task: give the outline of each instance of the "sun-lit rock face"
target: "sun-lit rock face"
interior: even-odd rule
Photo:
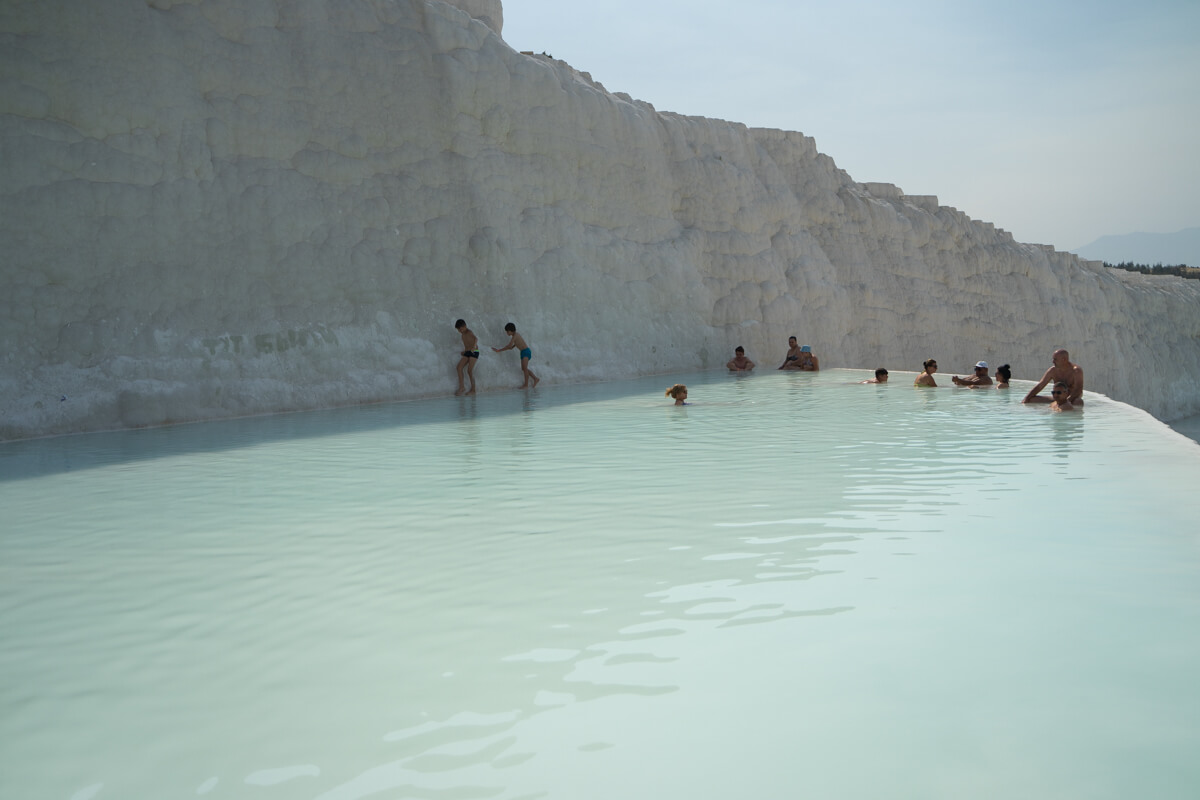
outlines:
[[[1086,371],[1088,386],[1168,418],[1200,411],[1200,282],[1117,273],[1039,245],[1018,244],[1003,230],[889,185],[856,183],[803,135],[667,113],[605,88],[561,61],[516,53],[491,29],[439,0],[63,1],[9,0],[0,7],[0,241],[0,438],[132,426],[452,393],[460,341],[452,322],[462,316],[479,335],[484,354],[475,373],[482,391],[516,385],[515,354],[492,355],[511,319],[530,342],[542,384],[720,367],[739,343],[765,369],[782,360],[790,333],[814,347],[824,366],[915,370],[932,355],[946,372],[967,373],[976,360],[1012,364],[1016,379],[1040,378],[1054,347],[1065,346]]]
[[[472,17],[481,21],[498,34],[502,33],[503,23],[503,10],[501,0],[445,0],[448,4],[456,7],[466,12]]]

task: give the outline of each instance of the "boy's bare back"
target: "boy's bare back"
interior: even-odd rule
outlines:
[[[496,352],[501,352],[513,349],[518,349],[520,354],[521,368],[524,379],[521,388],[528,388],[531,380],[535,387],[540,380],[529,368],[529,362],[532,357],[532,352],[524,338],[517,332],[515,324],[510,322],[505,325],[504,331],[510,338],[510,342],[502,348],[491,348]]]

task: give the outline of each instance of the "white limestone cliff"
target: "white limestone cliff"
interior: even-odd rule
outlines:
[[[1111,271],[1048,247],[1017,243],[1001,229],[885,184],[856,183],[803,135],[658,112],[555,60],[516,53],[502,41],[499,0],[113,0],[7,0],[0,16],[0,439],[447,394],[454,390],[458,316],[479,332],[485,353],[476,372],[482,390],[516,385],[517,361],[490,354],[514,320],[533,346],[536,370],[549,383],[718,367],[740,343],[761,366],[774,366],[793,332],[819,352],[823,365],[916,370],[931,355],[948,371],[966,372],[977,359],[1011,363],[1017,378],[1039,378],[1054,347],[1065,346],[1085,368],[1089,387],[1171,419],[1200,411],[1200,283]]]
[[[444,0],[449,4],[462,10],[472,17],[483,22],[490,28],[498,34],[502,34],[503,22],[503,12],[501,0]]]

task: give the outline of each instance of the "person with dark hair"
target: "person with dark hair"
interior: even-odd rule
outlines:
[[[988,374],[988,365],[986,361],[978,361],[974,368],[974,373],[971,377],[965,378],[960,378],[956,375],[952,377],[952,382],[957,385],[972,388],[983,387],[992,385],[992,381]]]
[[[755,363],[747,358],[743,347],[739,345],[735,349],[735,357],[730,361],[726,365],[729,370],[734,372],[749,371],[755,368]]]
[[[529,368],[532,352],[523,338],[517,331],[515,324],[510,322],[505,325],[504,330],[510,337],[510,343],[501,348],[492,347],[493,351],[498,353],[515,348],[519,348],[520,362],[524,380],[521,389],[529,388],[529,381],[532,380],[534,388],[540,380]]]
[[[1053,402],[1053,400],[1040,396],[1040,391],[1052,382],[1056,383],[1060,381],[1067,384],[1069,388],[1069,399],[1072,405],[1083,405],[1082,394],[1084,386],[1083,370],[1078,366],[1070,361],[1068,351],[1060,348],[1054,351],[1052,355],[1052,365],[1038,382],[1023,399],[1023,403],[1042,403]]]
[[[1080,407],[1073,404],[1070,399],[1071,387],[1066,381],[1057,381],[1054,386],[1051,393],[1052,397],[1050,404],[1050,410],[1055,412],[1074,411],[1081,410]]]
[[[1011,378],[1011,370],[1009,365],[1005,364],[996,368],[995,380],[997,389],[1008,389]]]
[[[875,378],[862,381],[861,384],[880,384],[888,382],[888,369],[880,367],[875,370]]]
[[[922,363],[924,370],[915,380],[913,385],[918,387],[922,386],[935,387],[937,386],[932,374],[937,371],[937,362],[933,359],[929,359]]]
[[[688,395],[688,391],[686,386],[682,384],[676,384],[671,387],[667,388],[664,395],[675,399],[675,406],[687,405],[686,400]]]
[[[456,368],[458,379],[458,388],[455,393],[456,396],[466,394],[470,395],[475,394],[476,386],[473,375],[473,368],[479,356],[478,343],[478,337],[467,326],[463,319],[458,319],[455,323],[455,329],[461,333],[463,350]],[[464,369],[470,383],[470,390],[466,391],[464,384]]]
[[[800,358],[801,350],[798,344],[796,336],[790,336],[788,341],[789,347],[783,364],[776,369],[785,370],[797,370],[801,369],[799,360]]]

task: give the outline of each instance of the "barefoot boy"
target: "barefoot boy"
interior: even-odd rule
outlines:
[[[532,353],[525,340],[517,331],[514,323],[510,322],[505,325],[504,331],[510,336],[510,343],[502,348],[492,348],[494,352],[501,352],[515,348],[519,349],[520,359],[524,382],[520,388],[529,388],[531,379],[535,387],[540,379],[528,368]]]
[[[458,377],[458,388],[454,395],[475,394],[476,387],[473,375],[473,368],[479,356],[478,343],[478,337],[467,326],[463,319],[458,319],[455,324],[455,329],[460,332],[464,349],[456,368]],[[465,390],[463,377],[465,368],[470,384],[470,391]]]

